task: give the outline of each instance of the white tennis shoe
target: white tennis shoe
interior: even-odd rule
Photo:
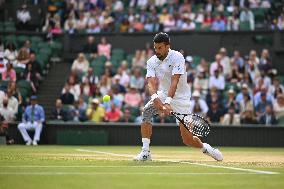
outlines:
[[[222,161],[223,160],[223,156],[221,152],[219,150],[212,147],[208,144],[207,143],[203,143],[203,153],[209,156],[218,161]]]
[[[151,161],[152,159],[151,158],[151,154],[149,150],[143,150],[135,157],[134,158],[135,161]]]

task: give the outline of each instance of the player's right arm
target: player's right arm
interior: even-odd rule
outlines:
[[[163,111],[163,104],[161,100],[159,98],[157,94],[157,92],[156,83],[157,79],[154,66],[153,67],[153,62],[151,62],[152,58],[147,61],[147,72],[146,76],[149,90],[150,96],[151,94],[151,98],[153,101],[154,107],[160,111]]]

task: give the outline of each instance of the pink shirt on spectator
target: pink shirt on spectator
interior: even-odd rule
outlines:
[[[109,59],[110,59],[111,47],[111,45],[109,44],[99,44],[98,47],[98,53],[99,55],[103,55],[107,57]]]
[[[125,101],[126,105],[129,105],[133,107],[138,107],[140,104],[142,100],[142,98],[140,94],[138,93],[126,93],[125,97]]]
[[[6,71],[2,73],[2,80],[16,81],[16,73],[14,69],[10,70],[9,73],[6,69]]]

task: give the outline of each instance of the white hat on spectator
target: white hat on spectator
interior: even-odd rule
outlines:
[[[220,52],[224,52],[225,54],[226,50],[223,46],[221,49],[220,47]]]
[[[244,88],[248,89],[248,85],[245,83],[243,83],[242,86],[242,88]]]
[[[99,104],[99,100],[97,98],[93,98],[95,99],[92,99],[92,103]]]
[[[186,60],[185,58],[186,62],[192,62],[193,60],[192,56],[186,56]]]
[[[121,78],[122,77],[118,74],[117,73],[114,77],[115,80],[120,80]]]
[[[234,94],[235,92],[232,88],[228,90],[229,95],[230,94]]]
[[[108,62],[105,62],[105,66],[112,66],[112,63],[110,61],[106,61]]]
[[[192,95],[194,97],[200,97],[200,92],[196,90],[195,90]]]

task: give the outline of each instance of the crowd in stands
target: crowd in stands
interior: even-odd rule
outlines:
[[[25,120],[23,115],[26,115],[26,108],[30,103],[30,96],[37,94],[40,83],[42,82],[47,70],[50,58],[53,56],[55,51],[60,52],[61,45],[57,46],[58,43],[54,41],[45,42],[43,38],[36,36],[31,37],[23,35],[7,35],[0,39],[0,74],[1,78],[0,83],[0,135],[4,134],[7,139],[7,143],[13,143],[13,140],[9,138],[7,131],[8,123],[15,121]],[[36,138],[33,142],[35,146],[39,139]],[[31,145],[32,141],[28,141]]]
[[[279,77],[276,70],[272,66],[272,61],[268,50],[263,48],[262,52],[251,51],[247,55],[243,55],[236,49],[231,56],[228,55],[226,48],[222,47],[217,53],[214,61],[210,62],[201,57],[188,55],[184,54],[188,76],[188,83],[192,89],[191,112],[199,114],[206,117],[212,122],[226,125],[251,124],[272,124],[283,123],[284,113],[284,96],[283,77]],[[86,43],[82,48],[82,51],[74,61],[71,67],[71,73],[62,91],[61,95],[56,101],[56,107],[53,113],[52,119],[67,121],[113,122],[141,122],[141,112],[144,106],[150,99],[145,78],[146,62],[154,53],[148,43],[143,50],[136,50],[135,54],[131,55],[125,55],[122,49],[112,49],[111,44],[107,43],[107,39],[103,36],[100,44],[96,44],[94,36],[89,36]],[[154,120],[156,122],[175,122],[174,118],[157,116]],[[110,103],[102,102],[102,96],[108,94],[111,98]],[[102,43],[105,46],[104,53],[100,51]],[[118,63],[116,57],[121,57]]]
[[[58,1],[50,1],[48,8],[48,12],[42,31],[47,32],[51,32],[56,34],[65,32],[70,34],[77,33],[86,33],[117,32],[126,32],[130,33],[137,32],[151,32],[164,31],[166,32],[175,31],[206,30],[219,31],[230,31],[264,29],[282,30],[284,26],[283,12],[283,5],[280,1],[274,2],[270,0],[180,0],[117,0],[119,1],[108,0]]]

